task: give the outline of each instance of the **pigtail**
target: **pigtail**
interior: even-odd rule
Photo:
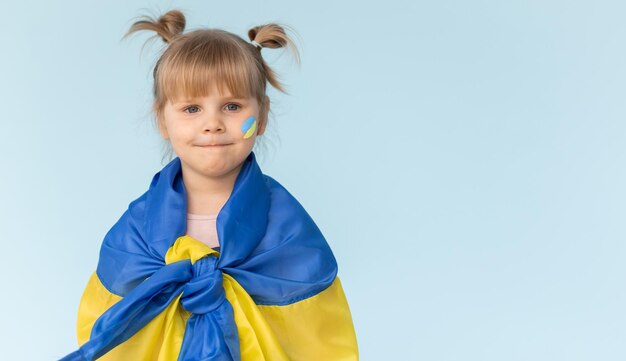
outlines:
[[[285,27],[295,33],[292,29],[287,26],[273,23],[252,27],[248,32],[249,39],[258,43],[264,48],[282,48],[286,47],[291,50],[298,65],[300,65],[300,58],[299,53],[292,38],[285,32]],[[275,88],[286,94],[288,94],[281,83],[277,74],[263,61],[262,66],[268,82]],[[260,51],[262,48],[256,48]]]
[[[131,34],[141,30],[151,30],[157,32],[156,36],[160,36],[163,41],[170,44],[174,39],[176,37],[182,34],[185,28],[186,22],[185,18],[182,12],[174,9],[167,12],[157,19],[146,15],[144,15],[142,20],[134,22],[126,34],[121,38],[123,39]]]

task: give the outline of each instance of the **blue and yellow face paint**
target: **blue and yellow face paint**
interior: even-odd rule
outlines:
[[[241,127],[241,129],[244,134],[243,138],[246,139],[251,137],[254,133],[257,127],[257,122],[256,117],[253,115],[248,118],[245,121]]]

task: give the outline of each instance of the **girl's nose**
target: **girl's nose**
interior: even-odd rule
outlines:
[[[207,114],[207,115],[205,119],[204,118],[203,131],[208,131],[213,133],[217,133],[225,131],[225,127],[223,122],[220,117],[220,115],[215,113]]]

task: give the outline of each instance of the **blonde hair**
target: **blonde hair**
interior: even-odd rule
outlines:
[[[167,102],[176,100],[182,97],[200,97],[208,95],[213,81],[222,94],[225,85],[235,97],[254,97],[259,103],[259,126],[268,120],[266,115],[270,112],[269,98],[266,94],[266,86],[268,82],[276,89],[286,94],[285,86],[280,82],[277,75],[266,63],[261,55],[262,48],[276,48],[289,47],[293,52],[297,63],[300,64],[300,58],[294,42],[285,32],[287,26],[272,23],[256,26],[248,30],[248,38],[260,44],[261,48],[254,45],[237,35],[220,29],[204,28],[183,33],[186,23],[183,13],[175,8],[156,18],[145,15],[138,21],[134,22],[122,39],[140,30],[152,30],[168,45],[156,63],[153,72],[153,93],[154,99],[151,111],[154,112],[156,127],[163,121],[163,111]],[[171,144],[166,140],[166,153],[162,159],[171,160],[173,154]]]

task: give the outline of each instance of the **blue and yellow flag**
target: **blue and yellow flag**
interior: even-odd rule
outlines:
[[[77,324],[78,349],[60,360],[148,360],[161,361],[188,360],[219,361],[260,360],[358,360],[357,341],[349,307],[337,273],[337,262],[322,233],[300,203],[277,181],[262,172],[252,151],[244,162],[229,198],[218,214],[216,222],[220,252],[186,234],[187,199],[182,177],[180,158],[176,157],[154,176],[148,190],[133,202],[104,237],[96,270],[90,277],[80,302]]]

